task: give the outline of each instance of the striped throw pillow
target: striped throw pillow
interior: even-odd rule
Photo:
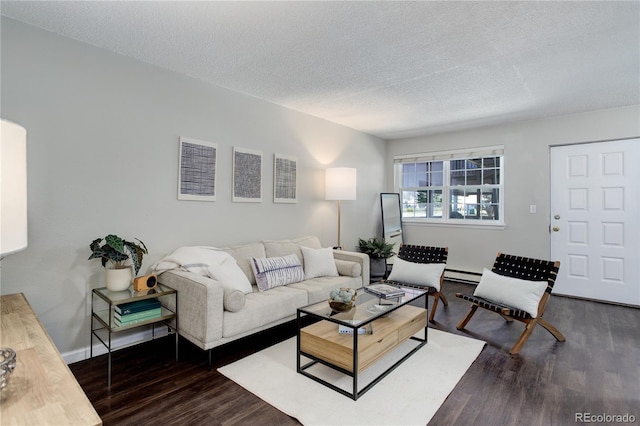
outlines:
[[[266,291],[273,288],[293,283],[299,282],[304,280],[304,270],[298,258],[294,253],[283,257],[259,258],[251,258],[251,263],[256,279],[257,285],[260,291]]]

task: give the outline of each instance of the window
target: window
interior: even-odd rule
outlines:
[[[503,172],[504,160],[502,147],[490,147],[479,150],[450,152],[395,157],[395,186],[401,197],[403,220],[415,222],[430,222],[456,224],[503,225]]]

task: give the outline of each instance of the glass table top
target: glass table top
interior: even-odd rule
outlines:
[[[408,304],[413,301],[424,295],[427,291],[416,288],[406,287],[400,287],[405,291],[404,296],[393,299],[383,299],[367,292],[362,288],[357,289],[357,297],[355,305],[351,310],[344,312],[333,312],[328,302],[328,299],[297,309],[302,313],[329,320],[345,325],[352,326],[373,320],[380,317],[383,317],[396,308]]]
[[[94,289],[93,291],[104,300],[116,304],[127,303],[135,300],[139,300],[157,297],[175,293],[175,290],[162,284],[158,284],[157,288],[140,291],[134,291],[132,285],[129,289],[121,291],[113,291],[109,290],[105,287]]]

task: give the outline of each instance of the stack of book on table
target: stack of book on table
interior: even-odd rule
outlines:
[[[160,301],[156,298],[151,299],[147,299],[116,305],[114,315],[114,321],[115,325],[120,326],[128,325],[143,322],[152,319],[157,318],[161,316],[161,306]]]
[[[384,299],[391,299],[398,298],[404,296],[405,292],[402,288],[396,287],[388,284],[378,283],[379,284],[374,284],[364,287],[365,291],[378,297]]]
[[[357,334],[362,334],[360,335],[367,334],[373,334],[373,328],[371,323],[370,323],[365,326],[357,328]],[[338,332],[341,334],[353,334],[355,329],[341,324],[339,324],[338,328]],[[358,321],[347,321],[355,325]]]

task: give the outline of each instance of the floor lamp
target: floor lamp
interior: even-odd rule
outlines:
[[[1,176],[0,203],[0,259],[6,255],[20,251],[27,247],[27,184],[26,141],[26,130],[22,127],[9,121],[2,119],[0,137],[0,172]]]
[[[341,201],[346,200],[356,200],[356,168],[340,167],[326,169],[325,196],[326,200],[338,200],[338,225],[337,229],[338,235],[336,248],[341,249]]]
[[[26,159],[26,130],[17,124],[1,119],[0,124],[0,258],[0,263],[4,256],[23,250],[27,247],[27,182]],[[8,385],[9,378],[16,366],[16,352],[12,348],[2,347],[0,351],[0,390]]]

